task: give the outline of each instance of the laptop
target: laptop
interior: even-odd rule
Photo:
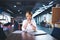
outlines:
[[[31,32],[29,33],[35,36],[41,35],[45,35],[48,34],[44,31],[42,30],[38,30],[34,32]]]
[[[35,36],[42,35],[46,35],[47,33],[45,31],[41,30],[37,30],[34,32],[26,32]],[[18,34],[20,34],[24,31],[17,30],[11,33]]]

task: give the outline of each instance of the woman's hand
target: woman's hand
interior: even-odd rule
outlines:
[[[30,24],[31,22],[31,20],[26,21]]]
[[[35,32],[36,31],[36,27],[31,23],[32,28]]]
[[[26,29],[28,24],[28,22],[26,22],[24,26],[24,29]]]
[[[28,24],[32,23],[31,22],[30,20],[27,20],[24,26],[24,29],[26,29]]]
[[[33,21],[32,23],[30,19],[28,22],[32,27],[33,30],[36,31],[36,27],[33,25]]]

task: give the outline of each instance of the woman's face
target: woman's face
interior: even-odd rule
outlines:
[[[31,20],[32,18],[32,16],[28,13],[26,13],[26,16],[27,20]]]

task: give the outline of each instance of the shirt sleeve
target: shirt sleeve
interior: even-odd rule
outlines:
[[[25,19],[22,23],[22,31],[25,31],[24,27],[25,23]]]
[[[35,20],[34,19],[32,23],[36,28],[37,26]]]

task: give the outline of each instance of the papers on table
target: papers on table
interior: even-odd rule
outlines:
[[[39,35],[43,35],[47,34],[47,33],[41,30],[37,30],[36,32],[26,32],[28,33],[36,36]],[[22,31],[18,30],[13,32],[12,33],[20,34],[24,32]]]
[[[29,34],[32,34],[36,36],[40,35],[44,35],[47,34],[47,33],[41,30],[37,30],[36,32],[32,32]]]
[[[17,31],[11,32],[14,33],[19,34],[23,32],[19,30],[15,30]]]

